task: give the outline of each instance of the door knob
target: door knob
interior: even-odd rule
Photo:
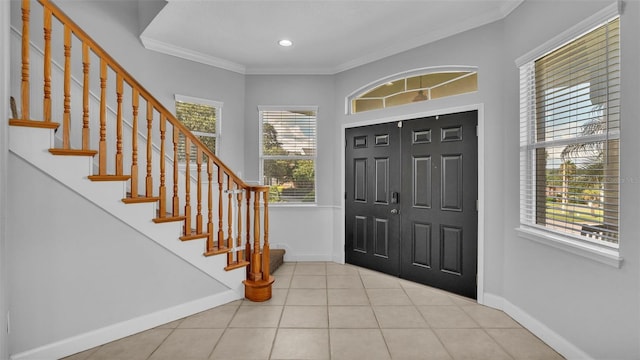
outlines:
[[[391,214],[397,214],[398,212],[398,210],[396,209],[392,209],[391,212]]]

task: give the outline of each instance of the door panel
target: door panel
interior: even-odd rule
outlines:
[[[400,220],[397,214],[397,204],[392,203],[392,194],[400,191],[400,180],[397,175],[400,171],[400,162],[398,158],[400,145],[398,127],[395,123],[370,126],[346,130],[346,184],[345,254],[347,262],[387,273],[399,275],[400,248],[399,243]],[[391,212],[395,209],[396,214]]]
[[[470,297],[476,298],[477,250],[477,139],[476,134],[477,114],[476,111],[405,121],[402,128],[402,139],[412,139],[412,141],[403,141],[401,150],[403,173],[410,171],[412,176],[403,176],[402,190],[411,191],[412,203],[403,203],[401,209],[402,219],[401,232],[402,240],[401,271],[402,277]],[[417,134],[438,134],[427,141],[414,141],[425,137]],[[406,237],[412,246],[404,246]]]
[[[477,248],[477,139],[476,135],[477,111],[404,121],[401,127],[393,123],[346,129],[346,165],[345,254],[347,262],[387,273],[471,297],[476,298]]]

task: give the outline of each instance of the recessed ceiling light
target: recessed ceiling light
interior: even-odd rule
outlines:
[[[285,47],[289,47],[293,45],[292,41],[287,39],[281,39],[283,40],[279,40],[278,43],[279,45]]]

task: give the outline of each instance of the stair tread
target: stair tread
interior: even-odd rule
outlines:
[[[180,240],[183,241],[187,241],[200,239],[204,239],[209,237],[209,233],[197,233],[196,231],[192,231],[189,235],[186,235],[180,236]]]
[[[91,180],[94,181],[127,181],[132,177],[129,175],[92,175],[87,177]]]
[[[48,150],[50,151],[49,152],[54,155],[71,156],[91,156],[91,157],[95,156],[98,152],[94,150],[72,149],[68,149],[52,148]]]
[[[246,261],[242,260],[243,261],[237,261],[230,264],[225,267],[225,270],[228,271],[244,267],[246,267],[251,264],[250,263]]]
[[[122,199],[123,202],[128,204],[139,203],[145,203],[156,202],[160,200],[160,198],[158,197],[144,197],[138,196],[134,198],[130,197],[130,192],[127,197]]]
[[[57,129],[60,125],[59,123],[34,120],[11,119],[9,121],[9,125],[14,126],[30,127],[34,128],[53,129]]]

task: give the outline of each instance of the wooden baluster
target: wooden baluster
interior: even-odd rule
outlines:
[[[122,139],[123,128],[122,109],[123,85],[123,77],[119,71],[116,76],[116,93],[117,99],[116,132],[116,159],[115,163],[116,171],[116,175],[123,175],[123,157],[122,150],[123,146]]]
[[[184,235],[191,235],[191,216],[190,193],[190,167],[191,145],[191,139],[187,136],[185,136],[185,160],[186,164],[185,171],[185,206],[184,210],[185,214],[185,220]]]
[[[51,10],[46,6],[44,9],[44,88],[43,111],[43,119],[46,123],[51,121],[51,39],[52,27],[51,29],[52,14]]]
[[[214,231],[213,226],[213,209],[212,211],[213,203],[213,193],[212,182],[213,176],[212,171],[213,163],[211,158],[208,158],[207,163],[208,190],[208,217],[207,230],[208,234],[207,241],[207,252],[210,252],[214,250],[214,244],[213,235]]]
[[[147,131],[146,146],[146,167],[145,190],[145,197],[153,197],[153,188],[152,165],[152,136],[153,114],[153,107],[150,101],[146,98],[147,104]]]
[[[218,165],[218,193],[219,191],[218,198],[218,234],[217,238],[218,242],[218,249],[224,248],[224,242],[223,219],[223,174],[222,169]]]
[[[245,259],[247,262],[251,262],[251,189],[247,187],[246,191],[246,233],[245,254]],[[247,278],[250,272],[250,268],[247,268]]]
[[[63,127],[63,149],[70,149],[70,110],[71,95],[70,93],[71,79],[71,29],[66,23],[64,29],[64,56],[65,60],[64,71],[64,104]]]
[[[264,212],[263,219],[263,235],[262,260],[262,280],[267,281],[270,279],[270,246],[268,237],[269,227],[268,202],[268,198],[269,192],[263,188],[263,206]]]
[[[197,156],[196,160],[197,168],[197,204],[196,227],[196,234],[201,234],[203,229],[202,202],[202,178],[201,174],[202,168],[202,150],[199,146],[197,149]]]
[[[233,195],[232,190],[233,190],[230,176],[227,173],[227,222],[228,220],[227,227],[227,232],[228,234],[227,239],[227,243],[226,247],[230,249],[234,247],[234,241],[232,232],[233,230],[233,211],[232,207]],[[227,265],[233,264],[233,252],[228,252],[227,255]]]
[[[82,150],[90,150],[90,140],[89,117],[90,84],[89,79],[90,66],[89,45],[85,42],[83,42],[83,117],[82,140]]]
[[[239,247],[242,245],[242,201],[243,195],[242,197],[242,192],[238,192],[237,197],[237,222],[238,220],[237,229],[237,233],[236,246]],[[244,258],[244,251],[240,249],[237,253],[236,260],[239,264]],[[236,188],[238,189],[240,188],[236,183]]]
[[[164,114],[160,113],[160,166],[160,180],[159,195],[160,199],[159,208],[159,218],[164,218],[166,215],[166,197],[165,174],[165,143],[166,123],[166,119]],[[153,141],[149,137],[146,141]]]
[[[262,268],[261,264],[260,237],[260,197],[258,191],[254,190],[254,219],[253,223],[254,240],[252,256],[251,263],[251,269],[250,280],[257,281],[262,280],[261,268]]]
[[[131,176],[131,198],[136,198],[138,195],[138,138],[138,120],[139,98],[139,93],[138,88],[132,87],[132,113],[133,117],[132,124],[132,153]]]
[[[172,213],[174,217],[179,215],[179,206],[178,185],[178,181],[179,173],[178,169],[179,157],[178,150],[180,131],[175,125],[173,128],[173,182],[173,194],[172,209]]]
[[[100,86],[101,90],[100,97],[100,124],[99,157],[99,175],[106,175],[107,171],[107,155],[106,132],[106,115],[107,101],[106,96],[107,74],[107,65],[105,60],[101,57],[100,64],[101,67],[100,72]]]
[[[29,29],[30,19],[30,0],[22,0],[22,19],[23,23],[22,30],[22,67],[21,100],[22,120],[30,120],[30,112],[29,114],[30,106],[29,101],[30,97],[29,70],[29,61],[30,33]]]

